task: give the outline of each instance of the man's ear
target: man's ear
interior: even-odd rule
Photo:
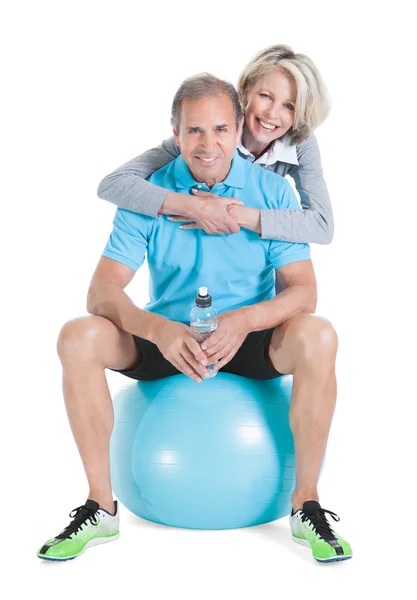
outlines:
[[[238,125],[237,130],[236,137],[238,143],[241,137],[244,120],[243,116]]]
[[[179,138],[178,133],[174,127],[173,129],[173,134],[175,141],[176,144],[179,148],[180,146],[180,142]]]

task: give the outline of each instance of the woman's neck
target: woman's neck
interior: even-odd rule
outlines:
[[[244,125],[242,133],[242,143],[245,148],[255,157],[255,159],[259,158],[271,144],[266,144],[258,142],[252,135],[246,125]]]

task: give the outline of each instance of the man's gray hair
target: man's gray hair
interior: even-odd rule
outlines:
[[[198,100],[207,97],[215,97],[225,95],[229,97],[233,103],[235,122],[237,127],[243,116],[243,108],[238,93],[233,85],[227,81],[218,78],[208,73],[202,73],[185,79],[174,96],[171,112],[171,124],[178,132],[179,128],[181,104],[183,99]]]

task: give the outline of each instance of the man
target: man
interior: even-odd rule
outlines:
[[[75,518],[57,537],[47,541],[38,552],[39,558],[65,560],[77,556],[91,545],[117,539],[119,532],[118,507],[112,496],[109,461],[109,444],[113,423],[111,399],[105,376],[106,367],[132,378],[143,380],[157,379],[182,372],[199,382],[207,375],[206,364],[218,361],[216,368],[261,380],[293,373],[294,381],[290,412],[290,423],[294,435],[296,458],[296,487],[292,496],[293,511],[290,520],[294,539],[311,546],[315,559],[329,561],[351,558],[351,547],[332,530],[318,501],[317,483],[335,405],[336,391],[335,366],[337,335],[329,322],[312,314],[316,305],[316,281],[307,245],[260,239],[255,232],[244,230],[229,236],[211,236],[197,229],[185,237],[166,216],[157,220],[118,208],[115,216],[113,230],[92,279],[87,302],[89,315],[64,324],[58,339],[58,351],[63,367],[63,389],[68,416],[89,484],[88,501],[70,514]],[[190,194],[193,189],[208,189],[219,196],[239,198],[247,206],[269,208],[278,201],[280,208],[298,209],[298,205],[288,181],[241,159],[235,149],[242,128],[242,110],[237,93],[231,84],[205,74],[184,81],[174,98],[171,122],[182,155],[150,177],[150,181],[170,190]],[[199,285],[207,286],[220,313],[218,328],[200,349],[188,328],[189,311]],[[150,275],[150,301],[143,310],[135,306],[124,290],[144,261],[147,252]],[[275,270],[284,290],[275,296]]]

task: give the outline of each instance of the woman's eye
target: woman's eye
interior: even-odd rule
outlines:
[[[267,97],[265,98],[271,99],[271,98],[268,94],[262,93],[259,95],[262,97]]]
[[[284,106],[290,110],[294,110],[294,109],[293,105],[289,104],[287,104]]]

